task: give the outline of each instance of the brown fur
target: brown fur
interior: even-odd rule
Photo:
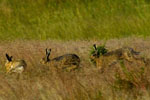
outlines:
[[[59,69],[64,69],[68,71],[70,71],[78,68],[80,63],[80,58],[75,54],[67,54],[51,59],[49,59],[50,54],[51,50],[52,49],[47,50],[46,48],[46,56],[41,59],[40,63],[43,64],[50,66],[53,66]],[[49,51],[49,55],[48,53]]]
[[[95,61],[97,68],[101,69],[103,65],[104,67],[105,65],[108,66],[112,64],[114,64],[119,60],[123,60],[124,59],[130,62],[131,62],[135,59],[136,55],[140,54],[139,53],[135,51],[131,48],[127,47],[123,47],[125,48],[120,48],[113,51],[111,51],[103,55],[102,55],[99,57],[96,55],[93,56],[93,54],[90,58]]]
[[[22,73],[25,69],[27,65],[25,61],[20,59],[16,60],[12,60],[12,57],[9,57],[7,53],[6,56],[7,54],[6,58],[7,56],[7,60],[5,64],[7,74],[8,73]]]

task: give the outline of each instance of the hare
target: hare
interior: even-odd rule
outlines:
[[[21,74],[25,69],[27,65],[25,61],[20,59],[16,60],[12,60],[12,56],[9,56],[6,52],[6,57],[7,59],[5,65],[6,69],[6,73],[17,73]]]
[[[100,54],[98,51],[97,46],[96,48],[96,44],[93,45],[94,49],[94,53],[91,55],[90,59],[94,61],[95,61],[97,67],[101,69],[102,67],[102,66],[114,64],[119,60],[123,60],[123,59],[128,61],[131,62],[134,60],[136,54],[137,55],[140,53],[135,51],[131,48],[127,47],[120,48],[113,51],[111,51],[101,55]]]
[[[80,58],[75,54],[67,54],[51,59],[49,58],[51,51],[51,49],[46,49],[46,56],[41,59],[40,63],[43,64],[48,65],[46,64],[50,65],[55,66],[59,69],[66,69],[67,71],[71,71],[78,68],[80,63]]]

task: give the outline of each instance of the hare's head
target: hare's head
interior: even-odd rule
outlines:
[[[11,66],[12,64],[12,56],[9,56],[6,52],[6,61],[5,66],[7,71]]]
[[[93,49],[91,53],[90,59],[93,60],[97,58],[99,58],[100,54],[98,51],[97,46],[96,48],[96,44],[93,44]]]
[[[41,64],[45,64],[50,61],[50,58],[49,58],[51,51],[51,49],[47,49],[46,47],[46,54],[45,55],[40,61]]]
[[[104,45],[100,46],[97,47],[96,44],[93,44],[93,48],[95,49],[92,50],[90,58],[93,59],[99,58],[100,56],[105,54],[106,52],[107,54],[107,50]]]
[[[91,62],[95,64],[99,62],[97,62],[99,58],[99,57],[105,54],[106,52],[107,54],[107,50],[104,45],[100,46],[97,47],[96,44],[93,44],[93,48],[91,52],[90,57]]]

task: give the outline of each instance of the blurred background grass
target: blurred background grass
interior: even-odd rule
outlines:
[[[146,37],[150,36],[150,1],[148,0],[0,0],[0,40],[15,40],[21,39],[32,40],[30,39],[39,40],[45,40],[49,39],[64,40],[99,39],[103,39],[118,38],[133,36],[140,37]]]

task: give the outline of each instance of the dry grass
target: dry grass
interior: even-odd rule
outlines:
[[[101,41],[70,41],[66,42],[58,41],[52,41],[20,41],[4,43],[0,42],[0,50],[1,54],[0,59],[1,64],[0,69],[0,100],[135,100],[149,100],[150,96],[150,91],[148,86],[150,82],[149,78],[149,74],[142,74],[145,75],[138,77],[136,73],[131,73],[126,76],[117,76],[117,81],[113,82],[114,76],[111,76],[111,70],[107,69],[108,74],[106,73],[101,74],[99,70],[94,66],[90,63],[89,58],[90,47],[91,47],[93,43],[102,44],[105,42]],[[50,67],[41,65],[39,61],[43,56],[47,47],[52,49],[52,53],[51,58],[68,53],[76,53],[81,58],[81,62],[80,69],[74,72],[64,72],[57,70],[55,70]],[[106,42],[106,46],[109,50],[113,50],[119,48],[123,46],[129,46],[142,53],[139,56],[150,57],[150,50],[149,43],[150,45],[150,40],[144,40],[136,38],[126,38],[128,39],[114,40],[110,40]],[[13,55],[14,59],[19,58],[26,60],[28,65],[27,69],[19,79],[17,79],[15,74],[13,75],[5,75],[5,71],[4,64],[6,58],[4,56],[6,52],[11,55]],[[127,76],[131,74],[132,80],[125,81],[122,77],[129,79]],[[130,85],[128,84],[132,84],[133,88],[121,88]],[[150,69],[147,68],[145,73]]]

